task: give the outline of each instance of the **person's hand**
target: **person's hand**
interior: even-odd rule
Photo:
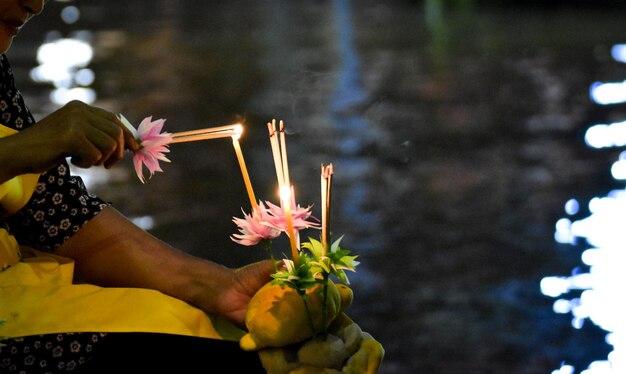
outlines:
[[[384,357],[384,350],[381,344],[369,334],[362,331],[360,327],[346,315],[342,313],[333,323],[325,336],[320,336],[309,339],[301,343],[278,348],[266,348],[258,351],[263,366],[269,374],[376,374]]]
[[[217,303],[218,313],[229,319],[237,325],[243,327],[244,323],[244,319],[249,302],[259,289],[271,280],[271,275],[275,270],[274,266],[271,260],[263,260],[234,270],[231,274],[230,279],[226,281],[226,287],[216,299]]]
[[[110,168],[123,157],[125,149],[137,150],[138,145],[132,135],[112,112],[77,101],[72,101],[44,118],[34,125],[8,138],[2,139],[3,143],[12,149],[18,151],[14,153],[12,158],[15,175],[26,173],[38,173],[43,172],[55,166],[65,158],[70,157],[72,163],[83,168],[99,165]]]

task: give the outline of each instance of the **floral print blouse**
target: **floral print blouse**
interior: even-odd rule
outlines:
[[[70,174],[69,164],[63,162],[56,167],[42,174],[35,191],[29,202],[17,213],[5,219],[11,233],[16,236],[19,243],[47,252],[52,252],[79,230],[81,226],[91,219],[105,207],[110,205],[87,191],[81,178]],[[6,56],[3,53],[0,57],[0,124],[15,129],[19,131],[35,124],[35,120],[25,104],[22,96],[15,86],[13,73]],[[37,152],[37,149],[24,149],[23,152]]]

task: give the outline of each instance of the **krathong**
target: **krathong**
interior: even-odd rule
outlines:
[[[244,218],[233,218],[233,222],[239,227],[239,234],[232,234],[231,239],[241,245],[250,246],[261,244],[275,265],[273,280],[260,289],[250,302],[245,319],[247,332],[240,341],[241,349],[257,352],[267,373],[317,372],[376,373],[384,355],[384,350],[378,341],[365,332],[344,313],[354,297],[345,271],[355,272],[359,263],[349,250],[340,246],[342,236],[333,241],[330,229],[331,185],[334,169],[332,164],[321,166],[321,190],[322,222],[312,215],[312,204],[304,208],[296,203],[294,189],[290,182],[284,128],[284,123],[274,121],[267,123],[278,185],[280,205],[261,201],[249,214],[244,211]],[[283,233],[288,236],[292,255],[276,262],[270,244]],[[300,232],[305,229],[320,230],[319,240],[311,237],[300,244]]]

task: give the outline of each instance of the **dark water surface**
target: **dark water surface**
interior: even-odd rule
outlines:
[[[351,279],[356,298],[348,314],[385,345],[386,357],[379,373],[549,373],[565,362],[583,370],[593,360],[605,359],[610,347],[604,343],[604,332],[589,323],[579,330],[571,329],[570,317],[552,312],[553,300],[540,293],[539,282],[544,276],[570,273],[579,263],[580,252],[554,242],[554,227],[568,198],[585,200],[614,186],[608,170],[618,151],[587,149],[582,136],[591,123],[626,119],[624,106],[600,107],[589,100],[589,85],[596,80],[625,80],[626,68],[610,58],[610,47],[626,41],[625,8],[609,7],[528,6],[512,2],[496,7],[466,0],[444,6],[442,1],[231,1],[227,2],[82,0],[74,3],[51,2],[43,15],[25,29],[9,54],[32,109],[40,116],[55,108],[46,98],[52,86],[29,81],[28,72],[37,65],[34,49],[43,41],[87,29],[94,54],[89,66],[95,74],[96,103],[137,122],[147,115],[165,119],[168,131],[179,131],[245,121],[246,131],[241,143],[257,198],[276,201],[275,174],[265,124],[274,118],[286,121],[291,178],[300,205],[313,204],[319,216],[319,164],[334,163],[332,232],[362,262]],[[154,225],[149,231],[179,248],[235,267],[265,257],[262,249],[236,246],[228,237],[237,230],[230,218],[250,208],[233,149],[227,140],[172,145],[169,163],[144,186],[133,176],[130,161],[115,168],[95,190],[131,217],[152,217]],[[63,24],[60,11],[70,4],[81,10],[77,23]],[[276,254],[289,251],[285,243],[275,243]]]

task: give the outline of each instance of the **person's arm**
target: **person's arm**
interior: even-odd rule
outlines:
[[[275,269],[269,260],[256,263],[237,269],[231,269],[207,260],[196,257],[176,249],[138,227],[113,208],[109,206],[89,221],[73,236],[57,249],[56,253],[75,259],[75,274],[83,281],[102,286],[131,287],[154,289],[187,302],[209,313],[224,316],[241,327],[249,300],[261,286],[271,280],[270,274]]]
[[[125,148],[136,149],[138,145],[132,135],[114,115],[108,111],[79,102],[73,101],[47,116],[34,125],[23,130],[13,135],[0,139],[0,183],[10,179],[15,176],[28,173],[41,173],[57,165],[67,157],[71,157],[71,162],[80,167],[89,167],[95,165],[102,165],[108,168],[123,158]]]

